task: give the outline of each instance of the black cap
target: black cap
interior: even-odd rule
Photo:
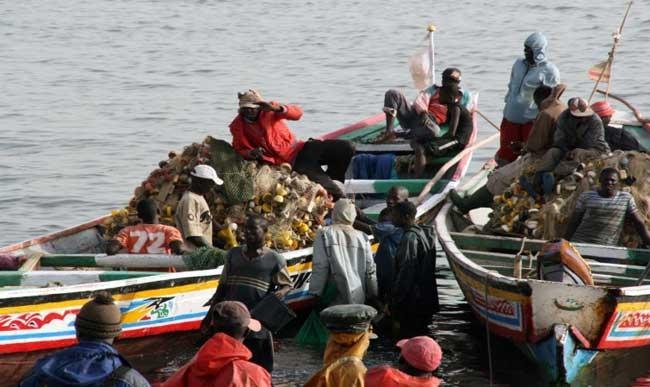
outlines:
[[[319,315],[328,329],[333,332],[354,333],[360,333],[368,330],[372,319],[376,316],[377,312],[375,309],[367,305],[359,304],[349,304],[345,305],[338,305],[326,308]]]
[[[445,81],[459,83],[461,82],[461,72],[460,70],[456,68],[450,67],[451,68],[447,68],[443,71],[442,76],[443,81]]]

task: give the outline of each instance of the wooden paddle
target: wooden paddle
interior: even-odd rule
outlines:
[[[461,160],[464,156],[473,151],[493,141],[499,137],[501,133],[495,133],[489,137],[480,141],[477,143],[469,147],[464,149],[460,152],[454,157],[443,165],[438,171],[432,179],[426,184],[417,198],[416,201],[418,205],[423,203],[426,197],[429,192],[433,187],[442,177],[449,169]]]

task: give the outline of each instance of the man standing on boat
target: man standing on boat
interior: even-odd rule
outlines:
[[[451,190],[449,196],[453,203],[462,213],[466,213],[475,208],[492,206],[493,197],[504,193],[516,179],[520,177],[526,167],[535,166],[553,144],[553,138],[558,117],[566,108],[566,104],[559,99],[567,87],[562,83],[552,88],[545,85],[539,86],[535,91],[533,96],[539,111],[530,134],[523,148],[520,153],[524,153],[518,159],[493,171],[488,177],[487,183],[468,197],[463,197],[455,190]]]
[[[272,386],[270,374],[262,367],[250,361],[252,355],[250,350],[242,343],[247,335],[261,330],[260,322],[252,318],[247,308],[243,303],[235,301],[225,301],[217,304],[211,309],[213,326],[210,339],[200,348],[195,356],[184,366],[173,374],[168,380],[163,383],[161,387],[268,387]]]
[[[404,229],[404,233],[396,255],[396,276],[391,295],[390,312],[400,323],[400,337],[410,337],[425,333],[433,314],[437,312],[439,307],[435,270],[436,251],[435,246],[436,237],[434,227],[414,224],[417,211],[416,206],[410,201],[397,203],[393,212],[395,225]]]
[[[151,386],[142,375],[134,369],[130,365],[112,346],[114,339],[122,332],[120,310],[109,293],[97,293],[93,299],[82,306],[75,320],[75,328],[78,344],[40,359],[20,383],[19,387],[68,386],[143,387]]]
[[[513,65],[506,95],[502,122],[500,128],[500,146],[496,154],[495,159],[499,165],[504,165],[515,160],[517,156],[513,148],[519,148],[527,140],[538,112],[533,96],[535,89],[542,84],[553,87],[560,82],[560,73],[556,66],[548,60],[546,52],[547,44],[547,39],[541,32],[535,32],[526,39],[524,45],[524,58],[517,59]]]
[[[604,168],[600,175],[600,188],[596,191],[583,192],[578,199],[574,212],[569,221],[565,235],[565,239],[575,242],[590,243],[605,245],[618,245],[626,217],[630,219],[644,244],[650,247],[650,235],[635,203],[634,199],[630,193],[619,190],[619,172],[614,168]]]
[[[189,189],[183,195],[177,206],[175,214],[175,221],[190,249],[198,248],[203,246],[212,247],[212,216],[208,205],[203,195],[207,193],[216,185],[222,185],[223,181],[218,177],[216,172],[211,166],[205,165],[196,165],[191,172],[191,184]]]
[[[229,126],[233,137],[232,144],[236,152],[246,159],[259,161],[274,165],[279,165],[285,163],[291,164],[296,172],[306,175],[311,180],[321,185],[331,195],[334,201],[345,195],[341,188],[334,180],[344,183],[345,173],[355,151],[355,147],[350,141],[342,140],[322,140],[310,139],[306,142],[297,140],[293,134],[286,125],[285,120],[298,120],[302,117],[303,111],[299,106],[295,105],[264,101],[258,91],[252,89],[238,94],[239,102],[239,113]],[[327,165],[327,171],[323,170],[322,165]]]
[[[222,301],[240,301],[251,311],[266,296],[277,297],[281,299],[292,289],[293,285],[285,260],[281,255],[265,246],[265,237],[268,230],[268,222],[263,217],[254,216],[248,218],[245,225],[245,245],[231,248],[226,255],[225,262],[216,292],[209,303],[213,306]],[[259,332],[249,334],[243,343],[254,353],[251,361],[263,367],[270,373],[273,369],[273,342],[271,332],[264,328]],[[212,321],[210,312],[201,325],[201,331],[205,334],[211,332]]]
[[[116,237],[108,242],[105,252],[109,255],[117,254],[122,248],[126,249],[130,254],[182,254],[183,239],[179,230],[174,227],[165,225],[159,224],[159,210],[154,200],[148,198],[138,202],[137,207],[138,218],[143,222],[137,225],[126,227],[120,231]]]
[[[415,155],[414,168],[413,172],[416,177],[421,176],[424,171],[427,156],[438,157],[458,152],[468,143],[472,130],[471,115],[467,109],[470,102],[470,92],[460,89],[461,75],[460,69],[455,68],[446,68],[442,74],[442,86],[434,85],[422,92],[412,106],[401,92],[391,89],[386,92],[383,110],[386,116],[386,131],[377,142],[389,142],[398,136],[394,129],[396,117],[400,124],[407,132],[400,134],[410,139]]]

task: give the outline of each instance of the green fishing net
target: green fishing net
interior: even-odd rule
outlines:
[[[229,205],[243,203],[253,198],[254,192],[253,177],[247,167],[245,161],[232,147],[228,142],[209,137],[204,141],[209,144],[211,165],[216,171],[218,175],[224,182],[222,186],[223,192],[226,200]]]
[[[202,247],[183,256],[183,261],[189,270],[203,270],[214,269],[224,264],[227,251],[216,248],[206,247]]]

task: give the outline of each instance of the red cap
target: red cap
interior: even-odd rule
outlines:
[[[425,336],[419,336],[409,339],[400,340],[396,345],[401,349],[401,354],[408,364],[417,369],[422,371],[431,372],[437,369],[441,363],[442,351],[436,341],[429,337]]]
[[[261,330],[261,325],[259,321],[252,318],[246,305],[238,301],[222,301],[215,305],[212,311],[214,324],[218,326],[220,325],[246,327],[252,331],[257,332]]]
[[[591,107],[594,112],[600,117],[608,117],[612,116],[615,112],[615,110],[611,107],[607,101],[603,100],[604,101],[599,101],[592,104]]]

